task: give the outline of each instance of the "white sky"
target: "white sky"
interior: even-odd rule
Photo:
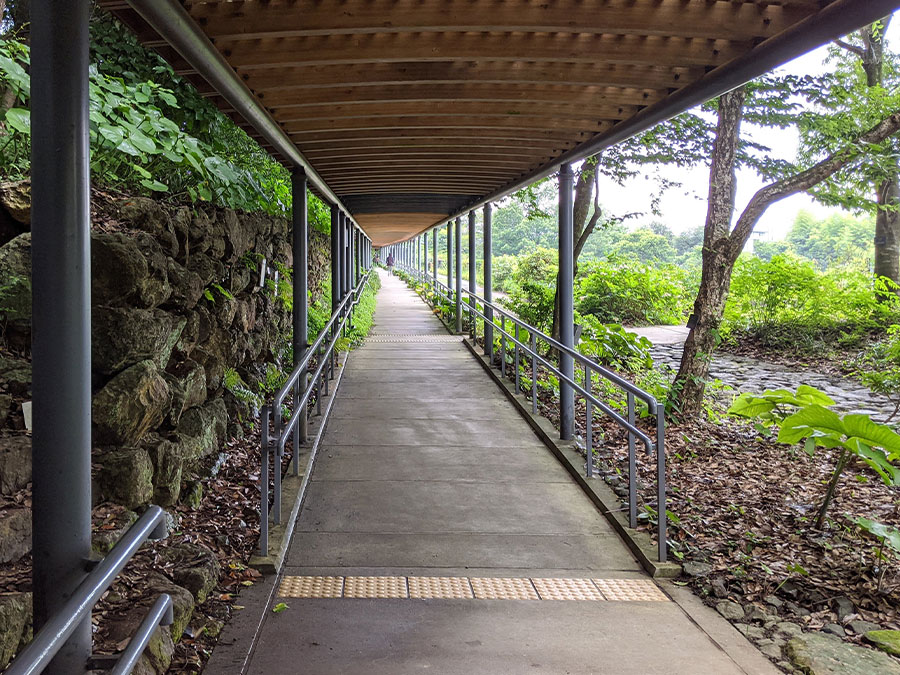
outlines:
[[[600,193],[601,204],[612,214],[616,215],[635,211],[635,204],[648,204],[646,215],[630,221],[629,227],[636,228],[656,220],[668,225],[675,233],[705,223],[709,167],[701,166],[690,169],[680,169],[676,167],[662,167],[659,174],[682,183],[682,187],[670,189],[664,193],[660,203],[661,216],[654,216],[649,210],[650,197],[655,187],[654,180],[634,179],[624,187],[601,178]],[[800,210],[808,210],[820,218],[841,210],[820,205],[805,194],[798,194],[780,201],[769,208],[756,226],[755,233],[764,240],[783,239]],[[797,133],[793,130],[761,129],[744,126],[744,130],[757,141],[768,147],[779,150],[779,154],[788,159],[794,159],[798,142]],[[824,61],[827,55],[827,47],[822,47],[792,61],[778,70],[798,74],[816,74],[825,70]],[[764,183],[752,170],[743,170],[738,173],[736,207],[739,213],[752,196]],[[889,24],[888,38],[896,38],[898,19]]]

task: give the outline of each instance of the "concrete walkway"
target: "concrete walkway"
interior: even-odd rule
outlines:
[[[741,668],[682,609],[649,580],[604,519],[510,405],[457,338],[450,337],[426,306],[397,279],[383,274],[373,332],[364,347],[351,354],[290,549],[247,670],[254,675],[302,674],[387,675],[427,672],[438,674],[570,673],[723,675],[771,671]],[[278,602],[288,605],[282,612],[270,611]]]

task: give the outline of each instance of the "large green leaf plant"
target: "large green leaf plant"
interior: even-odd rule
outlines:
[[[828,408],[835,402],[822,392],[812,387],[801,385],[795,394],[785,389],[765,391],[762,395],[743,394],[736,399],[729,410],[729,414],[757,420],[758,430],[774,432],[777,428],[777,442],[793,445],[802,441],[806,452],[811,456],[820,448],[836,449],[838,453],[830,481],[815,520],[815,527],[821,528],[841,475],[851,460],[856,458],[864,462],[889,486],[900,486],[900,469],[896,464],[900,458],[900,436],[887,425],[874,422],[865,414],[847,414],[840,416]]]

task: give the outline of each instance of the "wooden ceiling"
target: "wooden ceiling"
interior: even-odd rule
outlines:
[[[793,29],[831,3],[815,0],[494,0],[184,0],[184,8],[378,245],[399,241],[429,228],[449,213],[530,175],[560,156],[737,59],[747,59],[760,44]],[[102,3],[133,27],[145,44],[157,49],[180,73],[189,77],[227,112],[234,112],[124,1]]]

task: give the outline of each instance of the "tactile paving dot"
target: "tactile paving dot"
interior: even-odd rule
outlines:
[[[340,598],[343,590],[344,578],[339,576],[287,576],[282,579],[278,593],[278,597],[313,598]]]
[[[449,599],[470,599],[474,597],[468,578],[464,577],[409,577],[409,597],[416,599],[434,598]]]
[[[409,598],[406,577],[355,577],[347,576],[345,580],[343,598]]]
[[[668,597],[650,580],[644,579],[592,579],[608,601],[669,601]]]
[[[470,580],[476,599],[503,599],[539,600],[539,597],[529,578],[471,578]]]
[[[590,579],[568,578],[533,578],[532,581],[542,600],[577,600],[604,601],[604,597]]]

